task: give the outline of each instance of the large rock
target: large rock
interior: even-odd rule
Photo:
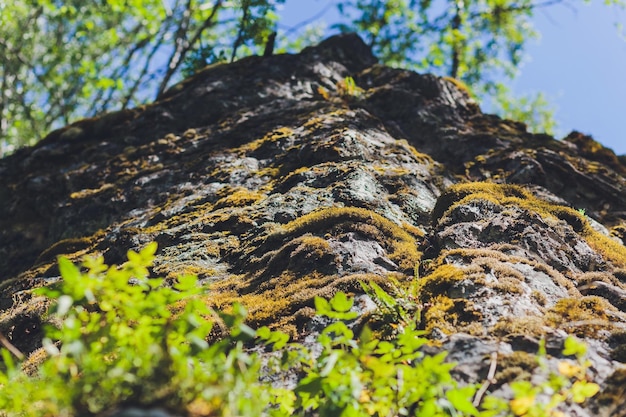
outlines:
[[[523,124],[484,114],[467,93],[452,80],[381,66],[355,34],[334,37],[299,54],[245,58],[233,64],[211,66],[178,85],[153,104],[75,123],[52,133],[34,148],[24,149],[0,161],[0,330],[19,348],[28,353],[39,346],[45,301],[30,294],[32,289],[58,280],[57,255],[76,260],[89,253],[102,253],[109,264],[123,262],[126,252],[156,239],[160,246],[153,274],[171,279],[182,273],[194,273],[213,288],[206,300],[219,309],[238,299],[249,307],[251,324],[280,327],[298,338],[310,319],[315,295],[329,296],[336,290],[360,293],[359,281],[420,280],[423,328],[459,362],[458,372],[463,380],[481,381],[487,373],[492,352],[498,352],[501,370],[496,388],[506,393],[506,383],[534,367],[525,355],[536,353],[540,338],[546,339],[549,352],[558,355],[567,334],[576,334],[590,344],[593,377],[604,390],[590,406],[570,410],[577,415],[621,415],[626,355],[626,165],[611,151],[575,131],[562,141],[528,132]],[[352,76],[358,88],[345,81]]]

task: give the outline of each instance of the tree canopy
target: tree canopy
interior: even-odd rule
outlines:
[[[291,51],[319,40],[320,32],[312,29],[295,36],[293,30],[284,30],[279,18],[279,7],[286,0],[102,0],[86,2],[81,0],[0,0],[0,157],[18,147],[35,143],[51,130],[80,118],[139,105],[157,98],[169,87],[207,64],[222,61],[233,61],[251,54],[260,54],[271,34],[277,31],[278,52]],[[338,0],[333,4],[340,11],[341,21],[330,30],[354,31],[360,34],[385,64],[455,77],[468,85],[480,100],[491,100],[502,115],[522,119],[533,129],[550,131],[554,122],[544,96],[512,98],[506,82],[515,78],[528,41],[538,35],[532,24],[532,17],[538,10],[560,4],[577,4],[575,0]],[[605,0],[606,4],[624,7],[624,0]],[[315,23],[317,16],[302,16],[307,22]]]

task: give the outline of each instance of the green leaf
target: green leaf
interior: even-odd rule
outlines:
[[[352,340],[354,336],[353,331],[349,329],[347,325],[342,321],[332,323],[324,328],[321,334],[328,335],[332,335],[335,339],[339,339]]]
[[[297,392],[301,393],[318,394],[321,390],[322,382],[322,378],[318,376],[311,376],[301,379],[296,388]]]
[[[79,268],[74,265],[71,261],[64,257],[60,257],[58,261],[59,263],[59,269],[62,277],[65,282],[69,285],[73,285],[77,283],[81,280],[81,274]]]
[[[266,340],[270,339],[272,332],[267,326],[264,326],[257,329],[257,337],[261,339]]]
[[[600,388],[598,384],[581,380],[574,382],[570,390],[572,397],[573,401],[577,403],[581,403],[585,401],[585,400],[594,396],[598,393]]]
[[[347,298],[345,294],[338,292],[331,300],[330,302],[323,298],[316,296],[314,300],[315,306],[315,310],[318,315],[340,320],[351,320],[356,318],[360,315],[355,311],[349,311],[352,306],[353,300]]]
[[[341,292],[337,292],[330,301],[330,305],[333,310],[337,312],[347,312],[352,308],[353,304],[353,299],[347,297],[345,293]]]
[[[154,242],[151,242],[142,249],[140,253],[142,259],[143,259],[150,264],[151,264],[154,259],[154,256],[156,253],[158,246],[157,242],[153,241]]]
[[[378,341],[374,339],[374,334],[371,329],[368,325],[365,325],[362,329],[360,334],[359,335],[359,346],[364,347],[362,346],[367,346],[371,344],[371,342],[377,342],[371,346],[375,347],[377,345]]]
[[[585,355],[587,351],[587,347],[585,343],[581,341],[577,338],[573,336],[568,336],[565,341],[564,344],[563,354],[569,356],[574,355],[577,357],[581,357]]]
[[[325,377],[329,375],[334,369],[340,357],[338,352],[334,351],[328,356],[324,358],[323,363],[323,367],[320,371],[320,376]]]
[[[473,405],[472,400],[476,392],[475,386],[469,385],[465,387],[453,389],[446,392],[446,397],[452,405],[456,410],[469,415],[475,416],[479,415],[478,409]]]
[[[268,327],[264,326],[256,330],[256,336],[267,344],[272,346],[274,350],[279,350],[286,346],[289,340],[289,335],[282,332],[276,331],[271,331]]]
[[[177,278],[177,282],[173,287],[182,292],[189,292],[197,288],[198,284],[198,280],[197,276],[193,275],[182,275]]]
[[[83,261],[83,265],[88,269],[90,274],[98,274],[104,272],[108,269],[104,262],[104,257],[100,255],[101,256],[87,256]]]
[[[529,381],[522,380],[520,381],[515,381],[510,384],[512,390],[516,398],[519,397],[533,396],[536,392],[536,387]]]
[[[96,82],[96,88],[102,90],[110,88],[115,86],[116,82],[112,79],[108,78],[102,78]]]
[[[330,304],[327,300],[321,297],[317,296],[314,299],[314,303],[316,311],[317,314],[321,316],[325,316],[332,311]]]
[[[263,327],[256,331],[245,324],[246,310],[242,304],[233,304],[231,314],[218,312],[227,328],[218,342],[206,341],[212,325],[204,316],[211,314],[203,299],[195,296],[198,286],[195,277],[180,277],[177,288],[164,287],[158,279],[143,287],[126,284],[135,271],[131,268],[106,267],[99,261],[90,261],[90,272],[83,274],[70,262],[65,259],[63,269],[71,278],[59,286],[63,292],[57,299],[57,311],[68,315],[60,318],[61,328],[46,327],[45,349],[50,355],[33,380],[24,375],[17,365],[0,373],[0,382],[11,381],[9,393],[0,386],[0,406],[21,415],[42,415],[42,407],[58,410],[66,405],[99,413],[131,399],[141,404],[191,398],[233,411],[233,415],[254,416],[264,412],[277,417],[306,413],[323,416],[408,415],[413,411],[417,415],[494,417],[512,411],[520,415],[553,409],[568,398],[579,403],[596,394],[599,388],[596,383],[579,380],[570,385],[569,379],[552,374],[543,385],[535,385],[529,381],[516,381],[510,384],[516,398],[510,402],[487,396],[480,412],[471,404],[477,386],[457,388],[450,372],[456,364],[445,362],[446,352],[430,355],[420,349],[426,341],[414,323],[408,323],[400,333],[382,341],[365,325],[357,344],[352,330],[345,321],[333,321],[318,336],[321,351],[297,344],[288,344],[288,335]],[[315,299],[316,307],[332,317],[343,319],[350,314],[353,301],[339,292],[330,301]],[[275,388],[258,381],[261,366],[282,373],[267,378],[283,378],[285,374],[302,376],[293,390]],[[263,345],[283,350],[281,355],[273,355],[277,362],[261,362],[258,356],[248,354],[243,347],[254,338]],[[95,304],[80,305],[72,295],[91,293]],[[186,294],[184,310],[171,311],[172,303],[179,302],[181,294]],[[565,346],[577,355],[586,350],[570,340]],[[538,404],[538,393],[555,392],[546,404]],[[135,253],[135,261],[148,263],[151,254]],[[167,397],[155,397],[153,393],[164,393]],[[5,357],[5,367],[13,362]],[[60,341],[60,350],[52,340]]]
[[[3,348],[0,349],[0,354],[3,360],[3,365],[7,368],[8,374],[11,374],[15,372],[17,368],[14,360],[12,355],[7,349]]]

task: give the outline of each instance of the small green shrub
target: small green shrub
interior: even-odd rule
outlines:
[[[338,93],[339,91],[340,96],[346,96],[350,97],[359,98],[364,94],[364,89],[358,86],[355,81],[353,77],[347,76],[342,80],[337,83]]]
[[[320,319],[330,323],[317,335],[315,347],[289,342],[287,335],[264,327],[255,331],[245,324],[245,310],[239,305],[234,305],[231,314],[212,312],[198,297],[203,290],[194,276],[183,276],[171,287],[163,286],[163,280],[147,278],[157,245],[151,244],[138,253],[130,251],[127,262],[121,266],[106,266],[101,258],[87,258],[80,269],[61,257],[59,265],[63,280],[58,286],[41,289],[40,293],[57,300],[48,318],[59,325],[47,327],[44,347],[48,355],[33,376],[27,375],[6,349],[2,351],[3,364],[0,373],[0,416],[66,417],[95,415],[120,406],[158,406],[195,416],[358,416],[494,416],[559,417],[557,408],[565,402],[582,402],[596,393],[599,386],[587,380],[586,346],[572,338],[566,340],[564,354],[574,356],[575,360],[562,360],[558,374],[550,373],[545,365],[545,351],[537,358],[548,378],[538,386],[526,381],[512,382],[515,399],[508,401],[488,395],[476,402],[479,385],[461,386],[450,377],[454,364],[445,361],[446,352],[428,356],[421,349],[428,341],[417,327],[419,316],[414,291],[399,291],[392,297],[375,284],[363,286],[380,307],[379,317],[393,329],[382,339],[366,326],[357,334],[352,325],[357,316],[353,309],[353,300],[339,292],[330,300],[316,298],[315,305]],[[221,339],[211,332],[220,321]]]
[[[534,385],[528,381],[516,381],[510,384],[515,397],[509,404],[510,409],[515,416],[534,417],[548,416],[553,417],[565,417],[564,413],[558,411],[558,407],[566,402],[582,403],[593,396],[600,390],[598,385],[587,380],[587,370],[591,364],[586,357],[587,346],[574,337],[568,337],[565,341],[563,354],[567,356],[574,356],[576,360],[562,360],[558,366],[558,373],[548,372],[545,362],[546,357],[545,348],[542,343],[538,356],[539,365],[549,377],[546,381],[538,385]],[[540,395],[544,395],[547,400],[539,401]]]
[[[366,326],[357,338],[348,325],[348,321],[356,318],[356,313],[351,311],[353,301],[341,293],[337,293],[330,301],[316,298],[317,314],[338,319],[323,330],[317,340],[323,349],[320,355],[301,362],[304,377],[296,388],[296,410],[306,416],[314,411],[321,416],[391,416],[404,415],[427,416],[448,415],[445,410],[456,410],[457,415],[474,415],[477,411],[471,402],[474,386],[459,388],[450,375],[453,364],[444,362],[445,353],[432,356],[426,355],[419,349],[428,342],[416,328],[415,322],[406,323],[402,332],[390,341],[377,340]]]
[[[184,409],[191,404],[205,409],[207,415],[259,415],[270,399],[268,390],[262,387],[258,380],[260,362],[255,356],[244,351],[244,342],[254,337],[254,331],[244,324],[245,311],[236,305],[231,315],[222,314],[222,320],[229,326],[230,334],[219,342],[208,344],[206,339],[213,326],[212,312],[196,298],[201,290],[193,276],[180,277],[173,287],[162,286],[162,279],[148,279],[148,268],[152,263],[156,247],[154,242],[138,253],[129,251],[129,261],[120,267],[104,265],[102,258],[87,258],[83,264],[84,272],[62,257],[58,263],[64,281],[56,288],[43,288],[40,293],[58,300],[50,314],[60,319],[60,328],[48,327],[44,344],[48,356],[34,377],[27,377],[4,351],[3,355],[5,368],[0,377],[0,416],[79,416],[93,415],[120,404],[153,405]],[[184,310],[175,314],[170,307],[185,299]]]
[[[334,320],[316,339],[322,349],[320,354],[299,346],[296,362],[289,365],[303,376],[288,401],[294,405],[291,415],[302,416],[316,415],[322,417],[341,416],[345,417],[386,416],[469,416],[484,417],[507,416],[540,417],[565,417],[557,408],[568,402],[581,403],[598,393],[598,385],[587,380],[587,370],[591,363],[586,358],[586,345],[572,337],[566,339],[563,355],[575,356],[575,360],[564,360],[559,363],[559,373],[551,372],[547,366],[547,357],[543,346],[537,357],[539,367],[546,377],[545,382],[535,385],[528,381],[515,381],[511,385],[515,397],[509,401],[490,395],[483,396],[479,383],[461,386],[449,374],[456,364],[445,361],[447,352],[431,355],[426,354],[420,348],[429,342],[416,327],[413,291],[399,291],[395,298],[386,293],[376,284],[364,285],[366,292],[374,296],[383,316],[394,318],[397,330],[389,340],[379,340],[366,325],[357,337],[348,324],[358,316],[352,309],[353,301],[340,292],[329,301],[319,298],[315,301],[318,314]],[[297,345],[291,344],[287,347],[292,349]]]

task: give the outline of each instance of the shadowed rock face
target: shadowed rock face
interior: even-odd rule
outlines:
[[[540,338],[545,337],[549,353],[558,353],[567,334],[576,334],[590,343],[594,376],[604,390],[591,405],[570,409],[576,415],[622,415],[626,330],[626,167],[621,159],[586,136],[574,132],[562,141],[528,132],[523,124],[483,114],[473,100],[452,81],[379,65],[358,36],[346,35],[331,38],[297,55],[246,58],[233,64],[212,66],[176,86],[154,104],[78,122],[54,132],[36,146],[0,160],[0,327],[23,351],[33,351],[39,343],[43,304],[29,290],[58,279],[57,255],[78,261],[85,254],[103,254],[108,263],[124,262],[126,251],[156,240],[160,246],[153,274],[171,279],[182,273],[194,273],[213,288],[206,300],[220,309],[237,299],[249,306],[251,325],[271,324],[299,336],[312,314],[313,298],[340,290],[359,293],[359,281],[420,280],[423,328],[452,353],[460,379],[482,381],[489,367],[489,354],[498,351],[503,369],[497,388],[506,395],[507,383],[516,373],[506,371],[506,364],[524,370],[519,355],[536,352]],[[344,81],[351,75],[359,89]]]

